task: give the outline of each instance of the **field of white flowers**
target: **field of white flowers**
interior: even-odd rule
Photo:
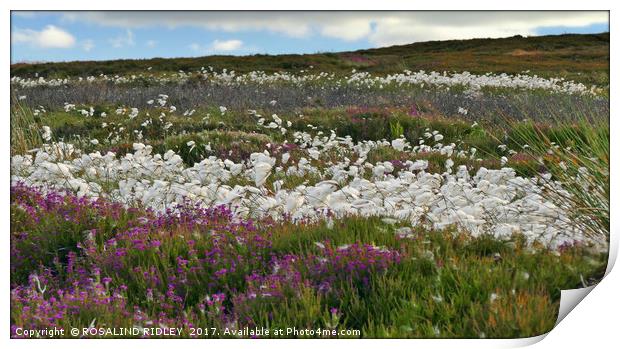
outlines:
[[[56,87],[83,82],[93,83],[100,82],[110,82],[114,84],[125,84],[143,80],[152,80],[157,83],[183,82],[193,78],[198,78],[224,84],[266,84],[283,82],[297,84],[303,84],[308,82],[356,85],[361,86],[375,86],[381,88],[389,84],[406,85],[424,85],[449,87],[454,86],[464,86],[470,91],[478,91],[485,87],[535,89],[541,89],[560,93],[595,94],[597,90],[596,86],[587,87],[583,84],[558,78],[547,79],[533,75],[509,75],[504,73],[498,75],[490,73],[483,75],[472,74],[468,72],[447,74],[443,73],[422,71],[414,72],[406,70],[402,73],[383,76],[373,76],[369,73],[352,71],[349,76],[342,77],[332,73],[321,72],[316,74],[300,72],[300,74],[284,73],[269,74],[259,71],[240,75],[225,69],[221,72],[214,71],[212,67],[202,68],[198,72],[188,73],[181,71],[177,73],[157,75],[148,73],[126,76],[110,76],[106,75],[72,78],[56,79],[11,77],[11,83],[21,87],[51,86]]]
[[[413,147],[403,138],[387,141],[353,143],[350,138],[335,136],[313,136],[308,133],[296,132],[292,141],[303,149],[303,156],[297,161],[291,161],[288,151],[276,158],[268,150],[252,153],[247,161],[236,163],[228,159],[209,157],[189,167],[172,149],[161,155],[152,153],[152,147],[141,143],[133,144],[134,152],[121,157],[111,152],[104,154],[97,152],[87,154],[64,142],[46,144],[33,155],[17,155],[12,158],[12,182],[73,191],[79,196],[102,197],[130,205],[139,205],[162,211],[188,199],[205,207],[228,205],[242,218],[258,218],[267,215],[275,219],[321,219],[329,212],[337,217],[353,215],[388,217],[439,229],[454,224],[476,236],[483,233],[490,233],[499,238],[508,237],[517,232],[525,234],[529,238],[557,246],[567,242],[583,241],[583,235],[571,222],[567,214],[571,206],[559,207],[544,193],[552,190],[561,191],[561,186],[547,178],[525,178],[517,176],[512,168],[492,169],[481,168],[472,176],[464,164],[455,169],[452,157],[475,157],[475,147],[469,153],[455,148],[455,144],[440,144],[441,134],[428,132],[428,139]],[[407,160],[398,171],[390,161],[372,163],[365,161],[367,152],[377,147],[390,147],[413,154],[435,152],[447,155],[444,173],[427,173],[428,160]],[[282,189],[284,182],[292,177],[303,179],[307,174],[316,178],[314,183],[302,184],[290,189]],[[322,168],[312,165],[321,162],[321,154],[328,151],[344,154],[342,160],[328,163]],[[272,175],[280,178],[266,187],[266,180]],[[251,183],[246,185],[230,184],[241,181]],[[357,160],[347,159],[346,154],[354,155]]]
[[[233,71],[214,72],[210,67],[192,73],[152,74],[56,79],[12,77],[11,84],[14,93],[11,186],[35,188],[43,193],[64,193],[83,199],[120,203],[124,208],[145,210],[154,214],[183,214],[179,204],[206,209],[218,207],[230,210],[233,222],[265,222],[303,227],[319,224],[338,231],[338,223],[350,219],[378,219],[390,228],[398,241],[419,241],[421,230],[432,235],[452,230],[473,239],[490,238],[510,245],[518,235],[528,248],[539,247],[558,255],[571,246],[584,247],[591,253],[606,254],[608,235],[608,134],[581,128],[591,121],[566,123],[551,118],[545,125],[505,119],[504,129],[476,120],[476,111],[465,105],[452,106],[453,116],[443,118],[432,105],[420,104],[376,111],[367,105],[345,105],[351,98],[343,96],[339,106],[290,108],[277,113],[278,94],[267,94],[252,111],[214,102],[194,105],[173,93],[193,80],[208,82],[211,89],[245,86],[259,94],[261,89],[310,91],[310,87],[335,91],[364,91],[369,94],[410,89],[454,94],[473,104],[492,95],[504,100],[515,94],[531,94],[539,99],[572,96],[594,103],[604,103],[601,89],[573,82],[527,75],[413,72],[382,76],[356,72],[344,77],[328,73],[270,74],[259,72],[238,75]],[[47,96],[92,88],[104,91],[126,85],[127,94],[76,100],[77,94],[65,94],[73,99],[43,105]],[[141,89],[141,83],[159,93],[134,99],[127,97]],[[385,124],[387,137],[374,133],[377,123]],[[509,128],[522,130],[509,135]],[[595,132],[601,142],[590,138]],[[320,123],[329,119],[339,123]]]
[[[154,154],[146,139],[133,145],[134,152],[121,157],[111,152],[84,152],[68,142],[49,142],[27,155],[15,155],[12,159],[12,182],[74,191],[80,196],[103,197],[124,203],[164,210],[186,200],[199,203],[205,207],[227,205],[242,218],[269,216],[275,219],[286,217],[293,220],[320,219],[328,212],[337,216],[355,215],[388,217],[439,229],[455,224],[474,235],[490,233],[498,237],[508,237],[516,232],[555,246],[568,242],[582,241],[584,237],[567,216],[570,206],[557,206],[545,193],[563,191],[560,183],[552,180],[550,174],[529,178],[520,177],[510,168],[492,169],[480,168],[474,173],[464,165],[455,167],[452,157],[477,159],[476,148],[460,149],[455,143],[443,144],[443,134],[429,129],[412,144],[403,136],[390,140],[354,142],[349,136],[337,136],[335,130],[313,131],[311,124],[308,131],[287,132],[292,121],[286,121],[276,115],[262,116],[250,110],[259,128],[273,129],[288,136],[276,151],[280,156],[273,156],[271,146],[241,162],[210,156],[190,167],[171,149],[162,154]],[[251,73],[238,76],[233,71],[218,73],[203,68],[197,75],[221,84],[273,84],[283,82],[302,84],[310,82],[353,85],[379,88],[392,83],[449,87],[456,86],[465,87],[465,94],[477,93],[484,87],[500,87],[512,89],[539,89],[555,93],[595,94],[596,90],[574,82],[528,76],[453,74],[410,72],[375,78],[366,73],[355,73],[340,80],[326,73],[304,75]],[[51,86],[56,87],[85,82],[109,81],[115,84],[129,83],[144,76],[110,77],[105,76],[57,80],[12,78],[11,83],[21,87]],[[388,146],[411,157],[396,170],[391,161],[371,163],[365,158],[369,150]],[[156,109],[160,121],[178,110],[168,103],[168,95],[162,94],[146,102]],[[428,160],[414,160],[419,153],[446,155],[444,172],[427,173]],[[191,75],[180,72],[169,77],[146,76],[158,83],[184,83]],[[139,105],[117,108],[115,114],[133,120],[140,112]],[[65,103],[64,111],[78,113],[85,118],[95,118],[93,107],[78,110],[74,103]],[[304,152],[297,161],[289,161],[290,154],[281,150],[289,143],[299,146]],[[299,177],[303,183],[293,188],[282,188],[286,178]],[[337,153],[341,159],[324,162],[321,155],[330,152]],[[42,138],[49,141],[53,136],[48,126],[42,126]],[[119,141],[115,138],[89,140],[92,144]],[[517,152],[501,144],[499,150],[509,156]],[[307,174],[314,178],[312,184],[302,181]],[[282,178],[265,185],[269,176]],[[587,176],[587,168],[580,168],[579,176]],[[190,117],[196,110],[187,110],[182,115]],[[225,115],[227,107],[219,106],[220,114]],[[99,116],[105,128],[106,113]],[[465,115],[467,110],[459,107],[459,113]],[[501,156],[502,167],[508,159]],[[141,128],[149,128],[148,119]],[[186,146],[195,147],[190,140]],[[249,182],[245,186],[234,183]]]

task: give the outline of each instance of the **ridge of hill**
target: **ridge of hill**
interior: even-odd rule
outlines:
[[[609,84],[609,32],[595,34],[569,34],[525,37],[519,36],[495,39],[475,39],[419,42],[411,44],[344,52],[301,54],[230,56],[220,55],[186,58],[125,59],[102,61],[84,61],[37,63],[17,63],[11,65],[11,75],[26,77],[40,76],[51,77],[83,76],[105,74],[128,74],[142,72],[151,67],[151,72],[158,73],[195,70],[209,66],[217,70],[227,69],[242,73],[259,70],[270,73],[279,72],[321,71],[347,75],[354,69],[375,74],[384,74],[401,72],[406,69],[413,71],[467,71],[478,74],[490,72],[516,74],[526,71],[545,77],[560,77],[585,83],[604,86]]]

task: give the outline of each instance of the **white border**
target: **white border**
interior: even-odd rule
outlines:
[[[535,0],[522,0],[502,7],[500,2],[475,0],[463,1],[447,1],[442,4],[434,2],[424,2],[413,5],[411,1],[382,1],[358,0],[348,4],[340,4],[327,0],[315,0],[311,2],[295,2],[283,0],[257,1],[228,0],[224,2],[197,5],[195,1],[181,0],[159,4],[148,2],[141,4],[130,4],[121,0],[108,0],[104,2],[87,2],[76,0],[33,1],[29,0],[4,0],[2,4],[2,36],[6,38],[2,47],[3,89],[0,93],[4,108],[4,136],[0,141],[0,151],[4,163],[0,176],[0,188],[2,208],[2,229],[4,233],[1,246],[2,265],[3,309],[10,309],[9,284],[9,205],[10,131],[9,124],[10,34],[10,10],[113,10],[117,9],[132,10],[350,10],[573,10],[610,10],[610,29],[617,20],[617,2],[592,0],[584,1],[564,0],[560,3]],[[616,340],[618,317],[613,310],[620,309],[618,298],[620,287],[620,274],[616,271],[608,276],[549,334],[533,338],[512,340],[322,340],[233,340],[208,340],[200,342],[175,340],[149,340],[148,345],[155,348],[186,345],[213,346],[225,348],[247,347],[260,348],[313,348],[317,346],[332,347],[350,345],[362,348],[374,348],[378,346],[451,348],[458,347],[482,348],[523,346],[535,343],[537,347],[550,347],[586,345],[590,346],[603,345]],[[14,347],[30,347],[43,344],[53,348],[62,348],[84,346],[83,342],[72,340],[56,340],[41,342],[22,340],[10,340],[10,318],[7,310],[0,325],[5,343]],[[615,155],[618,150],[618,121],[611,117],[611,174],[617,174],[620,166]],[[617,209],[612,205],[611,215],[612,249],[607,272],[611,270],[617,256],[618,236]],[[103,340],[89,340],[87,345],[97,348],[107,348],[111,345],[125,347],[143,343],[132,340],[117,340],[110,342]],[[618,179],[611,176],[611,203],[618,201]],[[611,88],[611,110],[618,110],[616,89]],[[617,84],[617,73],[614,69],[615,56],[611,54],[611,80]],[[611,49],[619,47],[615,35],[611,35]]]

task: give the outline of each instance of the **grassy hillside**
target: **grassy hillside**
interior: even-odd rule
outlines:
[[[37,73],[41,76],[51,77],[82,76],[103,74],[119,74],[143,72],[150,66],[153,72],[172,72],[180,70],[189,71],[211,66],[216,69],[228,69],[243,73],[255,70],[270,72],[308,70],[347,73],[354,69],[380,74],[399,72],[404,70],[467,71],[474,73],[496,72],[518,73],[528,70],[533,74],[547,77],[556,76],[590,84],[609,85],[609,33],[595,34],[571,34],[552,36],[526,37],[516,36],[510,38],[434,41],[348,52],[296,55],[211,56],[190,58],[96,61],[27,64],[19,63],[11,66],[11,75],[32,76]]]

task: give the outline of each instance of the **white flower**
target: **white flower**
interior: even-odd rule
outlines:
[[[132,119],[138,116],[139,112],[140,111],[136,108],[131,108],[131,111],[129,115],[129,118]]]
[[[453,165],[454,165],[454,161],[450,158],[448,158],[445,163],[446,170],[449,171],[450,171]]]
[[[270,174],[272,167],[272,165],[268,163],[264,162],[258,162],[254,167],[254,173],[255,171],[254,179],[256,186],[259,187],[263,186],[267,178]]]
[[[46,141],[50,141],[51,139],[52,134],[51,130],[49,126],[43,126],[42,129],[43,130],[42,134],[42,138]]]
[[[568,169],[568,168],[565,163],[564,161],[560,161],[562,162],[558,162],[560,163],[558,164],[560,168],[564,171],[567,171]]]
[[[332,218],[330,217],[327,221],[326,227],[330,230],[332,230],[334,227],[334,222]]]
[[[400,151],[404,151],[406,146],[406,140],[401,138],[397,138],[399,139],[392,140],[391,144],[394,149]]]
[[[311,158],[317,160],[319,159],[320,153],[318,150],[314,149],[308,149],[308,153]]]
[[[289,153],[286,153],[282,154],[282,163],[285,164],[287,163],[290,157],[290,154]]]

